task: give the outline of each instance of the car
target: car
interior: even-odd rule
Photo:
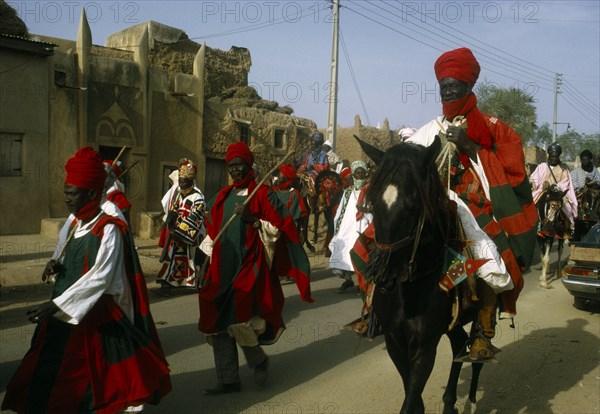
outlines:
[[[590,230],[579,242],[570,242],[570,252],[568,265],[563,268],[561,278],[563,285],[574,298],[574,306],[579,309],[584,309],[591,305],[600,305],[600,223],[596,223]]]

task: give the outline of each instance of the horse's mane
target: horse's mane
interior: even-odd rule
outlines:
[[[425,219],[430,222],[438,222],[446,227],[450,222],[450,204],[447,194],[442,184],[435,164],[423,165],[423,155],[426,148],[420,145],[409,143],[400,143],[388,150],[382,160],[375,175],[371,179],[366,195],[368,200],[373,200],[379,198],[390,184],[398,185],[398,177],[404,177],[403,183],[410,183],[415,186],[419,192]]]

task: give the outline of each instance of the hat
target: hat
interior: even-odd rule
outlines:
[[[186,161],[180,166],[179,171],[179,177],[182,178],[195,179],[197,172],[197,166],[192,162],[188,160],[189,161]]]
[[[562,149],[560,145],[556,142],[553,142],[548,146],[547,151],[549,154],[553,152],[559,153],[557,154],[560,155],[562,154]]]
[[[85,147],[78,150],[74,156],[69,158],[65,166],[66,175],[65,184],[73,185],[77,187],[89,190],[94,189],[103,189],[107,175],[100,154],[90,147]]]
[[[287,178],[288,179],[294,179],[296,176],[296,172],[293,167],[289,164],[285,164],[279,167],[279,171],[283,177]]]
[[[234,158],[238,157],[243,159],[248,165],[252,166],[254,162],[254,157],[247,144],[241,141],[237,142],[229,145],[226,152],[226,161],[227,163]]]
[[[325,145],[326,145],[330,147],[331,148],[333,148],[333,144],[331,140],[327,140],[322,144]]]
[[[477,81],[480,71],[480,66],[470,49],[466,48],[459,48],[444,53],[438,58],[434,65],[435,74],[438,81],[448,77],[460,80],[468,84],[473,85]]]

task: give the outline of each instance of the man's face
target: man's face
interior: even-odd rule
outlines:
[[[243,159],[239,157],[234,157],[236,158],[231,159],[227,165],[228,171],[231,177],[235,181],[239,181],[243,179],[247,174],[251,167]]]
[[[322,145],[322,147],[323,151],[327,153],[328,152],[332,149],[329,145],[324,145],[326,144]]]
[[[74,214],[78,213],[80,209],[96,196],[97,192],[95,189],[89,190],[65,183],[64,186],[64,190],[65,202],[70,213]]]
[[[353,177],[358,180],[362,179],[366,179],[368,175],[367,171],[363,168],[361,167],[357,167],[353,174]]]
[[[191,178],[185,177],[179,177],[178,183],[181,190],[186,190],[192,187],[193,185],[193,181]]]
[[[440,80],[439,84],[440,88],[440,95],[443,102],[449,102],[454,101],[463,97],[472,91],[472,86],[460,80],[448,77]]]
[[[580,157],[581,165],[583,167],[587,167],[592,165],[592,159],[586,155]]]
[[[559,164],[560,162],[560,156],[558,152],[554,151],[553,151],[548,154],[548,164],[551,166],[555,166]]]

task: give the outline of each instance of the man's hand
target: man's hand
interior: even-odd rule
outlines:
[[[459,152],[468,156],[470,159],[475,161],[477,158],[477,145],[472,141],[468,137],[464,128],[458,126],[450,125],[446,131],[446,136],[449,141],[455,144]]]
[[[178,216],[176,212],[172,211],[169,211],[166,220],[167,229],[171,232],[174,230],[176,225]]]
[[[55,314],[59,309],[52,301],[49,301],[44,303],[38,307],[27,311],[27,315],[30,322],[34,323],[38,323],[47,318]]]
[[[57,260],[51,259],[46,265],[44,270],[42,274],[42,281],[45,282],[49,280],[52,275],[56,274],[61,271],[62,267],[62,266]]]
[[[241,204],[236,204],[235,208],[234,209],[234,213],[240,216],[240,219],[244,222],[250,224],[254,224],[258,219],[250,213],[250,212],[246,207],[245,205]]]

